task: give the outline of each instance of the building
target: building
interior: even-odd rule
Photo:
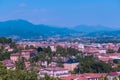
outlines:
[[[30,67],[30,62],[25,62],[25,66],[26,68]]]
[[[102,73],[86,73],[82,74],[79,74],[81,75],[75,74],[71,75],[67,77],[61,78],[63,80],[105,80],[103,78],[107,77],[106,76],[106,74]]]
[[[70,76],[69,70],[63,68],[57,67],[54,67],[50,68],[43,68],[39,70],[39,77],[45,77],[45,73],[46,74],[52,77],[58,77],[58,78]]]
[[[117,80],[119,80],[118,75],[118,73],[116,72],[112,72],[110,73],[109,73],[107,77],[108,79],[109,80],[113,80],[116,76]]]
[[[68,60],[63,64],[65,69],[69,69],[67,70],[72,71],[78,66],[79,62],[74,59],[70,59]]]
[[[10,48],[9,47],[8,52],[11,52],[15,49]]]
[[[79,44],[78,46],[78,50],[84,52],[84,44]]]
[[[53,45],[50,46],[52,52],[56,52],[56,47]]]
[[[14,62],[18,61],[19,57],[20,59],[20,54],[19,53],[15,53],[10,55],[10,60]]]
[[[21,57],[23,57],[27,60],[31,59],[30,58],[35,56],[36,52],[35,50],[31,49],[27,50],[22,50],[21,55]]]
[[[7,69],[10,69],[15,70],[16,68],[15,63],[14,65],[13,61],[9,60],[6,60],[2,61],[4,65],[5,65]]]
[[[99,49],[98,52],[101,53],[102,53],[106,54],[107,52],[107,50],[105,49]]]

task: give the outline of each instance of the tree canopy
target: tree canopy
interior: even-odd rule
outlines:
[[[87,73],[91,72],[96,73],[106,73],[112,71],[112,69],[111,65],[101,61],[99,61],[93,60],[95,59],[91,56],[87,56],[85,57],[80,59],[80,62],[78,66],[75,70],[78,74],[79,70],[81,73]]]

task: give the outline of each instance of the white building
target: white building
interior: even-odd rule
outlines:
[[[50,46],[52,52],[56,52],[56,47],[53,45]]]
[[[68,70],[63,68],[58,67],[55,67],[51,68],[44,68],[40,69],[39,73],[39,77],[45,77],[45,73],[46,74],[52,77],[58,77],[58,78],[70,76],[70,74]]]
[[[84,51],[84,44],[79,44],[78,47],[79,52],[80,51]]]
[[[97,52],[102,53],[106,54],[108,52],[104,49],[97,50],[99,51]]]

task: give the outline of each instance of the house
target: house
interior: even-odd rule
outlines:
[[[9,48],[8,50],[7,48],[8,52],[12,52],[14,49],[13,48]]]
[[[52,52],[56,52],[56,47],[54,45],[50,45],[51,50]]]
[[[81,76],[77,74],[74,74],[70,75],[71,76],[61,78],[61,80],[89,80],[83,76]]]
[[[99,58],[98,59],[107,63],[110,61],[112,62],[114,60],[119,60],[120,58],[120,53],[116,53],[110,54],[106,53],[108,54],[98,54],[94,55]]]
[[[110,59],[106,57],[107,58],[102,57],[100,58],[99,59],[99,60],[105,62],[106,63],[108,63],[112,60]]]
[[[70,76],[69,70],[63,68],[57,67],[52,67],[48,68],[43,68],[39,70],[39,77],[45,77],[45,73],[46,74],[52,77],[58,77],[58,78]]]
[[[46,61],[41,61],[41,65],[45,67],[49,66],[48,65],[48,62]]]
[[[78,47],[79,52],[80,51],[84,51],[84,44],[79,44]]]
[[[109,80],[113,80],[116,76],[117,80],[119,80],[118,77],[118,73],[116,72],[112,72],[110,73],[109,73],[107,77],[108,79]]]
[[[15,70],[16,68],[15,63],[14,65],[13,61],[9,60],[6,60],[2,61],[4,65],[5,65],[7,69],[10,69]]]
[[[30,62],[25,62],[25,66],[26,68],[30,67]]]
[[[86,73],[82,74],[73,74],[67,77],[61,78],[63,80],[101,80],[101,79],[106,77],[106,74],[104,73]]]
[[[60,42],[55,45],[57,46],[61,46],[63,48],[67,48],[68,47],[66,43],[62,42]]]
[[[86,47],[84,51],[86,53],[90,54],[99,53],[99,49],[91,47]]]
[[[33,57],[35,56],[36,52],[35,50],[31,49],[27,50],[22,50],[21,55],[21,57],[23,57],[27,60],[28,60]]]
[[[10,60],[14,62],[18,61],[19,57],[20,59],[20,54],[19,53],[15,53],[10,55]]]
[[[36,66],[47,67],[48,66],[48,62],[46,61],[37,61],[39,62],[35,62]]]
[[[78,66],[79,62],[74,59],[70,59],[68,60],[63,64],[65,69],[69,69],[67,70],[72,71]]]
[[[107,50],[105,49],[100,49],[99,48],[98,53],[101,53],[106,54],[107,52]]]
[[[51,62],[49,65],[49,67],[57,67],[57,63],[55,62]]]
[[[6,50],[10,48],[11,47],[7,44],[4,45],[6,46],[4,46]]]

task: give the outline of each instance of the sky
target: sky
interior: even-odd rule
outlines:
[[[42,24],[58,26],[63,27],[71,27],[79,25],[101,25],[111,27],[120,28],[120,0],[0,0],[0,21],[12,20],[21,19],[27,20],[35,24]]]

